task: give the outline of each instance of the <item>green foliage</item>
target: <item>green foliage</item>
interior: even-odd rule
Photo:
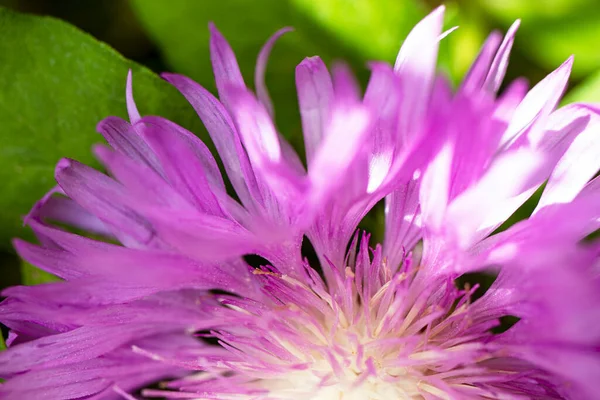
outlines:
[[[517,52],[521,52],[541,68],[548,69],[554,69],[572,54],[576,55],[573,71],[574,78],[580,78],[600,68],[600,53],[597,49],[597,44],[600,33],[600,8],[597,0],[532,0],[528,1],[518,0],[499,1],[479,0],[469,5],[473,8],[479,8],[493,20],[499,22],[506,27],[518,18],[523,20],[515,46]]]
[[[383,0],[371,1],[339,0],[325,0],[321,1],[305,0],[290,0],[291,5],[331,35],[344,43],[362,58],[393,61],[399,49],[399,45],[413,27],[427,12],[423,4],[416,1]]]
[[[61,280],[54,275],[40,269],[32,265],[25,261],[22,261],[20,271],[21,269],[21,274],[22,284],[27,285],[35,285],[45,283]]]
[[[479,10],[472,8],[460,8],[455,4],[449,3],[446,7],[446,28],[455,27],[459,27],[441,41],[438,60],[438,67],[451,78],[456,85],[461,81],[479,51],[482,44],[489,33],[480,14]]]
[[[0,44],[0,112],[2,145],[0,149],[0,181],[4,184],[0,201],[0,248],[9,248],[9,238],[24,234],[21,218],[30,209],[34,202],[54,185],[53,172],[56,162],[62,157],[72,157],[86,163],[94,163],[90,149],[91,145],[103,139],[95,131],[96,122],[109,115],[126,116],[124,96],[125,80],[128,68],[133,69],[134,89],[141,111],[148,114],[157,113],[198,131],[200,124],[193,110],[171,86],[146,69],[125,59],[112,49],[70,25],[52,18],[24,15],[0,8],[0,29],[2,36]]]
[[[600,72],[599,72],[589,77],[570,91],[563,101],[566,104],[574,102],[585,102],[600,103]]]

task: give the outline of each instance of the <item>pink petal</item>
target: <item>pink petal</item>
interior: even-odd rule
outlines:
[[[600,168],[600,111],[590,106],[580,105],[575,107],[573,118],[582,114],[590,119],[583,130],[579,132],[567,150],[558,162],[551,175],[537,207],[539,209],[550,204],[569,202],[573,200],[590,179],[595,175]]]
[[[274,118],[274,109],[265,82],[265,76],[268,58],[275,43],[282,35],[293,30],[293,28],[288,27],[278,30],[274,35],[272,35],[260,51],[257,61],[255,73],[255,81],[256,93],[259,100],[267,110],[270,116]]]
[[[249,232],[234,221],[206,214],[193,213],[177,210],[150,207],[139,211],[151,222],[160,238],[183,254],[198,260],[207,261],[215,261],[230,260],[246,254],[256,254],[260,246],[260,242]]]
[[[414,179],[399,187],[385,198],[385,220],[384,255],[388,260],[388,264],[392,269],[399,265],[406,252],[413,248],[422,237],[419,198],[419,181]]]
[[[226,195],[225,188],[217,165],[209,150],[200,140],[191,133],[171,122],[157,117],[145,117],[138,126],[141,134],[154,150],[160,160],[166,177],[171,186],[180,194],[200,210],[211,214],[223,216],[223,211],[220,206],[218,198]]]
[[[172,84],[187,98],[201,118],[218,152],[230,180],[242,202],[248,207],[255,201],[261,202],[261,195],[248,156],[242,146],[238,133],[230,116],[221,103],[200,85],[188,78],[173,74],[163,74],[164,78]]]
[[[12,347],[10,352],[0,352],[0,373],[4,375],[27,371],[32,368],[41,366],[48,367],[64,365],[95,358],[110,351],[135,338],[142,338],[144,334],[148,335],[157,331],[156,327],[149,328],[148,326],[138,325],[140,326],[88,326],[75,329],[69,332],[49,336],[30,342]],[[45,351],[40,351],[41,347]]]
[[[245,90],[238,90],[232,88],[227,91],[233,103],[233,110],[236,122],[238,128],[251,163],[254,167],[263,168],[269,163],[278,164],[282,159],[281,150],[277,133],[271,119],[268,114],[267,110],[257,101],[251,93]]]
[[[61,196],[50,196],[39,201],[24,221],[27,225],[31,218],[39,218],[61,223],[83,230],[90,233],[111,237],[112,234],[105,224],[94,215],[88,212],[75,202],[67,197]]]
[[[227,41],[217,29],[213,22],[209,23],[210,37],[210,50],[211,60],[215,77],[216,84],[221,100],[226,104],[228,103],[225,88],[229,86],[244,88],[246,87],[234,53]]]
[[[481,89],[483,86],[490,69],[491,65],[501,41],[501,35],[497,32],[492,32],[487,38],[475,60],[464,78],[459,91],[463,90],[470,93]]]
[[[325,134],[325,126],[330,110],[329,110],[333,95],[333,87],[330,75],[325,65],[321,59],[317,57],[311,57],[303,60],[296,68],[296,83],[301,116],[307,162],[311,163],[318,148]]]
[[[558,68],[546,77],[530,90],[516,110],[504,135],[501,142],[506,146],[510,146],[524,135],[531,144],[536,145],[541,140],[543,131],[543,126],[547,117],[554,109],[558,103],[566,86],[574,58],[570,57]]]
[[[123,242],[138,246],[144,246],[151,245],[155,239],[155,235],[149,223],[131,208],[124,187],[103,174],[75,161],[64,159],[58,163],[56,170],[56,180],[67,195],[88,211],[110,226],[113,233]]]
[[[491,93],[496,93],[501,85],[507,69],[510,52],[512,48],[513,43],[516,32],[520,24],[520,20],[516,20],[511,26],[505,36],[503,41],[500,46],[500,47],[494,58],[484,83],[483,87]]]
[[[402,137],[407,138],[412,136],[424,117],[428,106],[431,91],[435,76],[436,65],[439,43],[439,37],[441,33],[445,8],[441,6],[432,12],[415,26],[405,40],[398,54],[394,67],[400,79],[405,97],[401,113],[403,117],[401,121],[401,131]]]
[[[367,193],[373,193],[385,182],[393,162],[396,155],[408,145],[401,142],[398,128],[400,119],[398,115],[401,106],[402,96],[399,79],[390,67],[382,63],[373,63],[372,68],[372,74],[365,95],[364,102],[374,116],[374,120],[371,127],[370,140],[371,144],[369,164],[369,181],[367,185]]]
[[[538,153],[525,149],[504,154],[496,159],[478,183],[472,186],[454,200],[448,210],[449,223],[457,230],[459,243],[464,248],[470,246],[476,237],[483,235],[482,231],[487,233],[490,228],[488,221],[495,221],[500,218],[494,218],[494,214],[506,200],[519,195],[528,190],[536,187],[543,181],[545,161]]]
[[[277,132],[272,121],[263,105],[259,103],[249,91],[233,88],[229,88],[228,92],[237,127],[239,131],[252,166],[256,173],[260,183],[265,182],[269,189],[263,188],[262,193],[265,199],[266,207],[272,213],[278,208],[278,204],[269,204],[268,196],[276,199],[276,203],[285,207],[284,214],[290,213],[289,207],[294,207],[292,199],[297,192],[303,190],[304,180],[299,174],[298,161],[297,157],[289,159],[292,152],[291,147],[287,146],[282,150],[282,139]],[[270,194],[264,191],[269,190]]]
[[[128,72],[126,86],[126,101],[127,109],[129,117],[131,124],[135,124],[140,118],[140,114],[138,110],[133,97],[132,78],[132,73],[131,68]]]
[[[180,194],[176,192],[172,186],[144,166],[137,163],[119,153],[114,151],[107,147],[100,145],[94,146],[94,152],[98,158],[106,167],[111,174],[124,186],[123,191],[125,197],[131,197],[132,208],[135,202],[146,203],[183,210],[193,211],[194,209]]]
[[[148,165],[160,174],[161,170],[160,165],[155,155],[150,148],[130,124],[118,117],[108,117],[101,121],[97,126],[97,131],[100,132],[110,145],[114,149],[123,153],[132,159]]]
[[[448,203],[450,191],[450,175],[453,156],[453,146],[451,142],[446,142],[435,156],[423,174],[419,195],[419,200],[421,207],[423,225],[435,230],[441,228],[443,218],[445,214]]]
[[[368,109],[360,103],[357,87],[347,68],[339,68],[334,71],[334,85],[335,97],[331,107],[331,112],[325,129],[326,133],[316,153],[313,161],[308,168],[308,175],[312,188],[312,204],[318,204],[335,191],[340,180],[353,165],[353,161],[361,149],[367,138],[371,121],[371,116]]]

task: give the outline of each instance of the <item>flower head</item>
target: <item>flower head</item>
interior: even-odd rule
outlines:
[[[58,186],[34,206],[26,221],[39,238],[39,246],[15,239],[15,247],[25,260],[64,279],[58,283],[5,289],[0,321],[11,329],[8,351],[0,354],[0,394],[7,399],[131,398],[138,389],[146,397],[221,399],[311,399],[318,400],[590,398],[600,397],[600,300],[597,244],[581,240],[600,227],[600,180],[592,179],[599,167],[599,109],[579,103],[556,110],[571,68],[571,58],[529,91],[523,81],[514,81],[498,97],[517,24],[503,37],[492,33],[457,91],[435,69],[444,10],[440,7],[416,26],[403,45],[394,66],[375,62],[364,97],[345,66],[336,66],[331,75],[319,57],[304,59],[295,70],[306,152],[307,169],[273,124],[274,107],[264,84],[265,63],[276,39],[287,30],[274,34],[257,57],[256,96],[247,89],[230,46],[211,25],[211,53],[219,99],[186,77],[170,74],[163,76],[190,101],[208,130],[228,179],[226,184],[216,160],[200,138],[161,117],[141,116],[135,105],[130,73],[126,93],[130,122],[111,116],[97,126],[109,145],[94,148],[110,176],[71,160],[60,160],[55,171]],[[375,204],[385,199],[385,235],[383,244],[371,243],[369,234],[357,231],[357,225]],[[499,233],[495,230],[546,181],[544,190],[533,216]],[[487,290],[459,282],[469,273],[493,270],[498,276]],[[317,257],[303,257],[302,244],[312,244]],[[253,263],[247,255],[261,256]]]

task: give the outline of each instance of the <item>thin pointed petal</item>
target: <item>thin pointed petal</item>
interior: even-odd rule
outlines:
[[[333,97],[333,84],[329,73],[325,65],[321,59],[317,57],[311,57],[303,60],[296,68],[296,82],[303,131],[307,163],[311,163],[318,148],[325,135],[325,126],[330,111],[330,107]]]
[[[487,38],[475,60],[463,80],[461,89],[470,92],[481,89],[482,88],[488,74],[493,60],[501,41],[501,35],[497,32],[492,32]]]
[[[589,106],[581,105],[576,107],[573,111],[573,118],[581,114],[590,118],[585,127],[580,131],[564,154],[559,160],[550,177],[537,207],[538,209],[551,204],[571,202],[600,168],[600,110]]]
[[[240,87],[245,88],[245,84],[234,53],[226,39],[218,30],[212,22],[209,23],[210,37],[210,44],[211,62],[212,62],[216,85],[221,99],[225,103],[227,103],[225,89],[228,86]]]
[[[224,107],[216,98],[200,85],[188,78],[173,74],[163,74],[163,77],[180,91],[192,105],[202,120],[216,148],[223,163],[228,176],[239,197],[246,206],[251,206],[254,201],[261,201],[261,196],[256,179],[245,150],[243,149],[239,135],[233,121]]]
[[[402,136],[406,138],[415,135],[415,131],[425,115],[431,95],[431,90],[434,80],[439,43],[439,39],[442,29],[445,8],[440,6],[415,26],[406,39],[400,50],[395,63],[394,68],[401,79],[401,83],[405,97],[402,108],[403,117],[401,128]]]
[[[132,78],[132,73],[131,68],[128,72],[126,86],[126,99],[127,109],[129,116],[131,124],[136,123],[140,118],[140,114],[135,103],[133,95]]]
[[[278,31],[272,36],[269,39],[263,47],[260,52],[257,60],[255,74],[255,81],[256,93],[259,100],[267,110],[272,119],[274,116],[274,108],[265,83],[265,77],[268,59],[275,42],[284,34],[293,30],[293,28],[287,27]]]
[[[508,64],[510,54],[516,32],[520,24],[520,20],[516,20],[512,25],[505,36],[493,61],[483,86],[491,93],[496,93],[500,87],[505,75]]]
[[[557,105],[559,100],[567,84],[574,58],[570,57],[558,68],[546,77],[530,90],[516,110],[506,131],[502,139],[502,143],[509,146],[525,134],[529,142],[534,145],[539,143],[543,130],[534,126],[537,122],[542,121],[537,126],[543,126],[544,121]]]

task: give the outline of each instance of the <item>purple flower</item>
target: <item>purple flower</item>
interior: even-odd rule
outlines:
[[[189,100],[207,128],[228,178],[227,185],[209,149],[193,134],[162,117],[141,117],[133,100],[131,74],[127,82],[127,105],[130,122],[111,116],[97,126],[109,145],[94,148],[110,177],[72,160],[60,160],[56,170],[57,187],[37,203],[25,220],[39,238],[39,246],[15,239],[15,247],[25,260],[64,279],[57,283],[5,289],[0,321],[11,329],[8,350],[0,354],[0,396],[4,399],[131,399],[136,390],[146,397],[225,399],[387,400],[392,399],[590,399],[600,397],[600,297],[598,243],[582,240],[600,227],[600,180],[592,179],[600,166],[600,110],[591,105],[574,104],[555,110],[570,74],[571,58],[529,91],[521,79],[509,84],[498,97],[517,24],[503,37],[492,33],[457,91],[435,69],[444,11],[440,7],[415,27],[402,46],[394,67],[373,62],[371,79],[363,97],[345,66],[334,67],[331,76],[319,57],[307,58],[297,66],[296,75],[308,170],[273,124],[274,109],[265,86],[264,74],[270,49],[285,29],[272,36],[260,53],[256,70],[256,96],[247,89],[230,46],[211,25],[211,53],[219,99],[186,77],[169,74],[163,76]],[[359,221],[383,198],[385,202],[385,235],[383,244],[370,243],[368,234],[356,231]],[[533,216],[500,233],[494,232],[546,181],[545,188]],[[487,291],[455,283],[459,277],[487,270],[499,274]],[[317,257],[302,257],[301,245],[311,242]],[[247,262],[244,255],[259,255],[261,262]]]

